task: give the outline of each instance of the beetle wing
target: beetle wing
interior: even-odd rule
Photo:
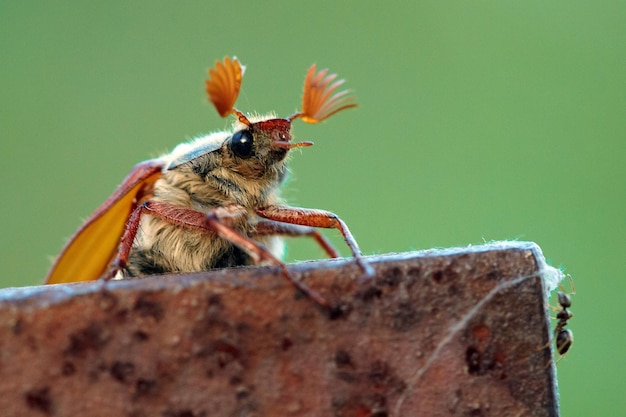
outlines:
[[[116,255],[121,237],[124,232],[128,219],[134,208],[143,200],[152,196],[153,185],[160,178],[163,167],[163,161],[156,159],[146,161],[136,165],[120,186],[84,223],[72,237],[63,249],[46,277],[45,283],[49,284],[82,281],[91,281],[100,278],[106,271],[110,263]]]

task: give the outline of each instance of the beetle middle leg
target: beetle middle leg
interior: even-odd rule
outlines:
[[[241,233],[231,226],[234,220],[248,215],[248,211],[243,206],[231,205],[217,207],[205,214],[197,211],[179,207],[166,203],[149,200],[137,207],[130,216],[120,244],[120,248],[108,274],[103,277],[106,281],[112,278],[120,271],[126,268],[135,238],[137,234],[142,214],[147,214],[158,217],[163,220],[176,225],[216,234],[240,248],[250,255],[257,264],[265,262],[273,264],[279,267],[283,275],[304,293],[322,306],[328,306],[328,302],[318,293],[299,280],[292,276],[284,263],[263,246]]]

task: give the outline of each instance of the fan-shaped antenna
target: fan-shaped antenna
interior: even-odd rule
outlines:
[[[230,114],[235,114],[238,118],[240,122],[250,125],[249,120],[238,110],[234,106],[239,94],[243,76],[245,70],[245,66],[241,65],[237,58],[224,57],[223,62],[216,62],[215,66],[209,70],[209,77],[206,81],[206,91],[210,100],[222,118]]]
[[[326,119],[340,111],[357,106],[352,95],[350,90],[342,90],[335,92],[346,80],[340,79],[336,80],[338,74],[328,74],[328,69],[323,69],[316,73],[316,66],[314,63],[309,69],[305,78],[301,112],[295,114],[289,117],[290,121],[300,117],[305,123],[317,123]]]

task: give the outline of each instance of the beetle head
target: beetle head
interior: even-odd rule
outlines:
[[[278,160],[282,160],[290,149],[295,147],[310,146],[312,142],[292,142],[291,127],[291,122],[299,118],[308,123],[317,123],[322,121],[342,110],[357,106],[348,90],[335,91],[344,83],[344,79],[337,79],[337,74],[328,74],[327,68],[316,73],[316,66],[312,65],[309,69],[305,78],[302,105],[302,110],[285,119],[273,118],[251,122],[242,112],[233,107],[238,97],[245,68],[236,58],[225,57],[223,62],[217,62],[214,68],[209,69],[209,77],[206,81],[206,90],[210,100],[214,105],[219,114],[223,117],[233,113],[244,126],[242,130],[237,131],[231,139],[231,149],[237,154],[246,155],[252,147],[256,149],[267,148],[270,154]]]

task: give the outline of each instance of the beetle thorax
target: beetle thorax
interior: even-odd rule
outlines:
[[[224,138],[219,138],[221,142],[215,149],[198,156],[194,153],[196,148],[208,147],[207,143],[216,140],[210,135],[205,138],[199,138],[190,144],[188,152],[196,157],[163,172],[163,176],[156,184],[154,198],[199,211],[203,211],[221,205],[236,204],[253,209],[257,207],[279,203],[278,190],[287,173],[285,161],[288,153],[288,148],[274,145],[287,143],[291,140],[290,123],[287,119],[266,119],[243,127]]]

